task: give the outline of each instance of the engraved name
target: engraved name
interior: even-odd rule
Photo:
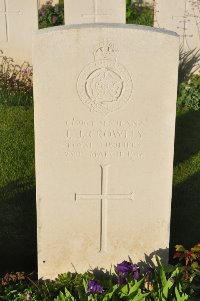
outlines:
[[[118,159],[127,158],[134,159],[142,157],[142,143],[144,132],[144,125],[140,122],[135,121],[131,120],[111,120],[107,121],[86,120],[73,118],[66,121],[66,129],[65,148],[66,146],[65,154],[68,159],[72,158],[95,158],[99,159],[104,158],[114,158]]]

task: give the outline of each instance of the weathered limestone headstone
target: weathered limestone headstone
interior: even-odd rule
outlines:
[[[183,47],[186,51],[195,49],[200,49],[200,0],[181,0],[177,1],[171,0],[156,0],[155,5],[155,26],[158,27],[167,29],[172,30],[176,32],[180,35],[180,42]]]
[[[125,13],[126,11],[126,4],[124,0],[84,0],[86,1],[79,0],[73,1],[75,0],[65,0],[64,4],[65,10],[65,24],[72,24],[95,23],[126,23]]]
[[[32,35],[34,31],[38,29],[38,9],[36,0],[0,0],[0,50],[2,50],[6,56],[11,57],[15,60],[16,63],[20,64],[26,61],[31,63],[32,59]]]
[[[58,274],[69,270],[83,272],[89,268],[102,267],[108,268],[130,256],[134,262],[144,259],[144,253],[149,254],[160,249],[167,249],[169,244],[169,232],[172,178],[178,59],[178,37],[175,33],[141,26],[113,24],[83,24],[41,30],[34,38],[34,75],[35,131],[37,195],[38,231],[38,259],[39,277],[53,278]]]

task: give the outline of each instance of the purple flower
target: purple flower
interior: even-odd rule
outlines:
[[[122,285],[126,284],[126,278],[121,275],[120,275],[117,277],[118,285]]]
[[[138,280],[139,278],[139,274],[140,270],[139,266],[138,266],[135,264],[133,264],[132,267],[133,275],[135,280]]]
[[[121,262],[123,263],[117,264],[116,268],[117,272],[124,274],[128,274],[127,275],[131,273],[132,271],[132,263],[125,261]]]
[[[88,282],[88,289],[86,294],[88,295],[92,294],[96,294],[97,293],[102,294],[103,292],[103,287],[96,282],[96,280],[92,280]]]
[[[127,277],[132,274],[134,279],[137,280],[139,279],[139,274],[140,270],[138,266],[135,264],[130,263],[132,262],[123,261],[122,263],[118,264],[117,264],[116,268],[115,268],[118,275],[118,284],[124,284],[125,281],[126,283]]]

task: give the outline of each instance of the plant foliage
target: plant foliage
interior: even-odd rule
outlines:
[[[149,26],[153,26],[154,18],[154,10],[153,6],[149,5],[143,5],[138,1],[133,2],[133,4],[131,0],[126,0],[126,20],[127,24],[135,24]]]
[[[178,92],[177,105],[178,109],[188,109],[199,110],[200,108],[200,70],[199,72],[200,66],[200,50],[193,49],[193,50],[188,51],[184,51],[182,46],[181,48],[180,46],[179,68],[178,85]]]
[[[180,263],[176,266],[170,265],[164,266],[158,256],[156,258],[157,265],[140,268],[136,265],[129,262],[125,261],[115,267],[115,272],[102,271],[88,272],[84,274],[70,273],[59,275],[54,281],[50,280],[33,280],[32,274],[27,276],[22,274],[7,276],[1,279],[0,292],[0,300],[19,301],[29,300],[38,301],[116,301],[122,300],[127,301],[175,301],[198,300],[200,297],[198,288],[200,271],[199,267],[200,249],[200,243],[189,251],[182,246],[176,246],[176,252],[174,257],[179,259]]]
[[[32,105],[33,101],[33,95],[32,74],[32,68],[29,64],[25,62],[21,66],[14,64],[13,59],[4,56],[2,51],[0,51],[0,104],[7,105],[19,105],[28,106]]]
[[[191,75],[189,80],[180,84],[179,83],[178,92],[177,105],[179,109],[183,109],[181,108],[188,109],[199,110],[200,108],[200,72],[199,74],[195,74]]]
[[[63,25],[64,23],[64,4],[57,4],[53,6],[52,4],[52,0],[50,0],[46,2],[46,4],[41,7],[39,11],[39,28],[41,29],[53,26]]]

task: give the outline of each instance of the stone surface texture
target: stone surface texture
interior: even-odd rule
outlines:
[[[65,0],[64,4],[65,6],[65,25],[72,24],[97,23],[125,23],[126,21],[125,17],[126,7],[126,0],[84,0],[86,1],[78,0],[77,1],[71,0]]]
[[[171,0],[155,0],[155,26],[158,27],[168,29],[177,32],[180,36],[180,43],[186,51],[196,49],[200,49],[200,0],[181,0],[177,1]]]
[[[32,35],[34,31],[38,29],[38,8],[36,0],[30,0],[26,1],[22,0],[0,0],[0,50],[2,50],[7,57],[13,58],[16,63],[21,64],[25,61],[32,63]]]
[[[74,271],[73,265],[79,273],[91,268],[100,267],[110,268],[111,264],[116,264],[130,256],[135,263],[144,259],[144,253],[166,252],[169,245],[169,237],[175,121],[178,59],[178,37],[172,33],[142,26],[102,24],[87,24],[61,27],[41,31],[34,37],[34,87],[36,166],[38,230],[38,259],[39,277],[53,278],[59,273]]]

